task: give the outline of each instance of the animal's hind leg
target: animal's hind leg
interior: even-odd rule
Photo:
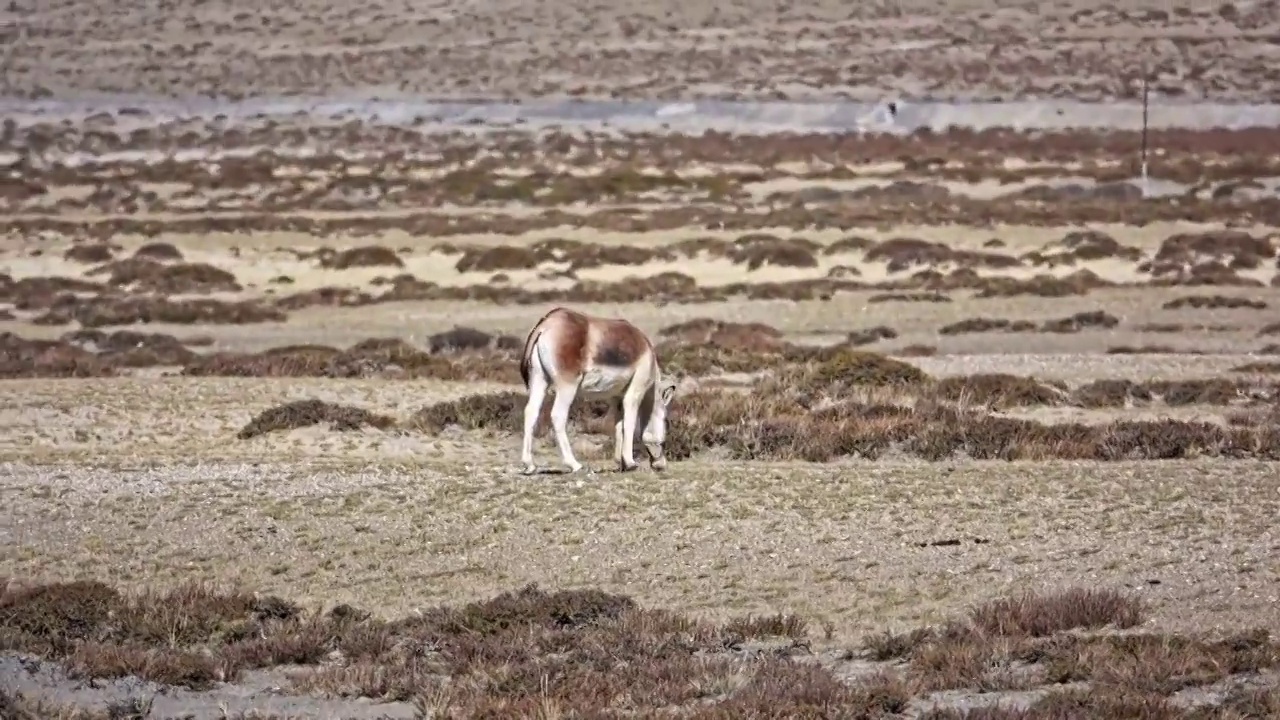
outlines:
[[[582,469],[582,465],[576,459],[572,451],[567,433],[567,425],[571,407],[576,395],[577,389],[576,385],[565,385],[557,386],[551,414],[551,418],[557,444],[564,462],[569,468],[571,472],[577,472]]]
[[[615,433],[613,453],[613,457],[616,463],[621,467],[624,447],[624,405],[621,396],[614,401],[615,423]]]
[[[540,370],[531,376],[528,390],[529,394],[524,413],[524,430],[521,459],[524,473],[529,474],[536,472],[533,456],[534,431],[544,402],[548,386],[548,381]]]

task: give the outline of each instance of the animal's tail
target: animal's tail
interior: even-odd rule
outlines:
[[[543,331],[543,325],[548,317],[560,309],[557,307],[548,312],[534,325],[526,339],[522,352],[520,363],[520,373],[522,380],[527,388],[530,382],[531,362],[531,353],[536,343]]]

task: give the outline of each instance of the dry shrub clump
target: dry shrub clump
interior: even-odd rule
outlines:
[[[1280,664],[1280,648],[1265,631],[1251,631],[1216,639],[1147,633],[1098,633],[1104,629],[1133,629],[1142,623],[1146,611],[1134,597],[1103,589],[1072,588],[1059,592],[1030,594],[998,600],[975,608],[966,619],[953,620],[938,627],[875,635],[864,641],[864,653],[875,661],[902,660],[908,681],[928,692],[962,688],[985,692],[1088,682],[1088,694],[1074,687],[1053,691],[1025,712],[977,714],[981,717],[1055,718],[1062,717],[1199,717],[1180,713],[1152,714],[1137,708],[1174,708],[1167,696],[1188,687],[1203,687],[1239,675],[1269,670]],[[1230,698],[1222,705],[1253,701],[1269,702],[1255,695],[1248,698]],[[948,713],[944,710],[929,717],[973,717]]]
[[[0,336],[0,378],[71,377],[100,377],[112,375],[114,371],[110,364],[99,357],[94,353],[64,341],[27,339],[10,332],[2,332]]]
[[[1217,295],[1193,295],[1174,299],[1163,304],[1162,308],[1166,310],[1176,310],[1185,308],[1198,309],[1239,309],[1243,308],[1260,310],[1269,307],[1265,301],[1246,298]]]
[[[320,257],[320,264],[322,268],[336,270],[360,267],[403,267],[404,263],[394,250],[382,246],[373,245],[357,247],[335,252],[324,253]]]
[[[754,351],[770,351],[779,349],[783,344],[781,331],[762,323],[740,323],[724,321],[708,318],[698,318],[662,328],[658,335],[673,344],[692,346],[710,346],[729,350]]]
[[[784,267],[813,268],[819,266],[816,254],[821,248],[816,242],[799,237],[783,238],[761,233],[741,236],[734,241],[727,251],[728,258],[736,264],[742,264],[747,266],[748,271],[754,271],[766,265]]]
[[[872,382],[842,373],[810,370],[800,365],[786,368],[772,386],[767,382],[747,392],[703,389],[677,397],[672,406],[668,430],[668,456],[679,460],[700,452],[715,451],[740,460],[798,460],[821,462],[844,457],[876,458],[890,451],[934,461],[960,456],[978,459],[1031,460],[1056,459],[1095,460],[1169,459],[1202,456],[1267,459],[1280,457],[1280,428],[1262,424],[1229,428],[1212,423],[1175,420],[1117,421],[1101,425],[1073,423],[1053,424],[994,415],[985,410],[945,404],[948,397],[969,398],[993,408],[1031,402],[1062,403],[1070,396],[1056,388],[1002,380],[986,384],[958,381],[935,384],[915,379],[916,386],[907,393],[901,376],[895,378],[901,393],[918,397],[913,405],[861,400]],[[1221,401],[1214,388],[1157,388],[1168,403]],[[880,370],[868,374],[880,377],[879,387],[891,387]]]
[[[189,376],[291,377],[327,377],[342,378],[387,376],[518,383],[518,363],[509,352],[434,354],[425,352],[398,338],[369,338],[344,350],[322,345],[303,345],[274,348],[256,353],[218,353],[199,357],[184,368],[181,374]],[[451,349],[444,340],[436,339],[433,344],[443,353]]]
[[[1244,231],[1224,229],[1198,233],[1179,233],[1166,238],[1150,261],[1140,264],[1139,271],[1150,274],[1154,278],[1176,283],[1205,284],[1239,284],[1238,271],[1258,269],[1266,261],[1276,257],[1276,249],[1267,238],[1255,237]]]
[[[1033,378],[1002,374],[979,374],[967,376],[954,376],[941,379],[933,387],[933,396],[944,401],[981,405],[991,409],[1002,409],[1011,407],[1043,405],[1058,405],[1064,402],[1066,394],[1062,389],[1043,383]]]
[[[285,431],[325,423],[334,431],[353,431],[366,426],[381,430],[390,429],[396,421],[388,416],[373,413],[363,409],[331,403],[315,399],[294,401],[262,411],[257,415],[236,434],[239,439],[248,439],[276,431]]]
[[[66,250],[62,256],[67,260],[87,264],[105,263],[113,259],[115,247],[107,243],[76,244]]]
[[[299,665],[288,680],[295,692],[401,701],[444,708],[450,717],[529,717],[548,712],[581,718],[611,715],[622,697],[632,712],[644,715],[676,713],[695,718],[838,715],[842,717],[866,717],[906,709],[911,689],[888,673],[853,683],[841,682],[825,667],[792,659],[793,650],[802,648],[808,632],[805,622],[789,614],[739,619],[723,624],[704,623],[672,612],[640,608],[630,598],[593,589],[546,592],[533,585],[467,605],[431,607],[410,617],[387,621],[342,604],[326,612],[306,612],[279,598],[191,585],[128,597],[99,582],[79,582],[6,590],[0,597],[0,633],[6,647],[64,663],[75,678],[90,679],[135,674],[147,680],[202,690],[254,668]],[[745,643],[768,644],[770,653],[742,653]]]
[[[96,377],[112,375],[122,368],[130,368],[185,364],[199,356],[176,337],[160,333],[146,333],[123,330],[109,333],[94,329],[85,329],[64,334],[59,340],[32,340],[7,332],[0,335],[0,377],[10,378],[59,377]]]
[[[939,335],[953,335],[990,332],[1004,332],[1075,333],[1089,328],[1112,329],[1120,323],[1119,319],[1103,311],[1086,311],[1062,318],[1047,320],[1038,325],[1030,320],[1011,320],[999,318],[972,318],[947,325],[939,329]]]
[[[1113,285],[1091,271],[1082,269],[1066,276],[1038,275],[1028,278],[996,277],[975,277],[964,279],[956,285],[977,287],[978,291],[975,296],[979,298],[1000,298],[1027,295],[1039,297],[1057,297],[1080,296],[1088,294],[1091,290]]]
[[[184,256],[178,248],[170,243],[164,242],[151,242],[140,246],[134,253],[132,257],[138,259],[147,259],[159,261],[168,261],[179,262],[184,260]]]
[[[107,284],[112,287],[129,289],[136,292],[164,294],[205,294],[215,292],[237,292],[243,289],[232,273],[205,263],[166,263],[143,257],[136,257],[113,261],[87,271],[87,276],[107,275]]]
[[[201,324],[250,324],[284,321],[287,316],[282,310],[252,301],[224,301],[207,298],[176,300],[155,296],[118,296],[80,297],[64,295],[42,315],[31,322],[42,325],[62,325],[74,321],[87,328],[144,323]]]
[[[944,294],[935,292],[916,292],[914,293],[880,293],[872,296],[866,301],[870,304],[875,304],[889,302],[914,302],[947,303],[952,302],[952,298]]]
[[[865,253],[865,259],[870,262],[884,262],[889,273],[903,272],[917,266],[932,267],[949,264],[968,269],[1007,269],[1021,266],[1022,262],[1018,259],[1001,253],[981,252],[957,249],[939,242],[931,242],[916,238],[902,237],[883,240],[869,247]]]
[[[1022,258],[1037,266],[1044,265],[1051,267],[1062,265],[1073,265],[1080,262],[1114,259],[1136,262],[1141,258],[1142,252],[1137,248],[1124,245],[1105,233],[1095,230],[1072,231],[1060,240],[1048,244],[1040,251],[1030,252]]]

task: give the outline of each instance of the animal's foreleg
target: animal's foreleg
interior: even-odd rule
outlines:
[[[531,377],[529,388],[529,394],[524,413],[524,429],[521,460],[524,467],[524,474],[530,474],[536,472],[536,466],[533,459],[533,451],[534,433],[547,390],[547,382],[540,372]]]
[[[577,472],[582,469],[582,465],[576,459],[572,451],[567,433],[567,426],[571,407],[576,395],[576,386],[566,385],[557,387],[554,402],[551,413],[551,418],[557,443],[564,463],[569,467],[571,472]]]

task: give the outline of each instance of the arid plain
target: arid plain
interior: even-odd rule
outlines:
[[[1280,716],[1280,571],[1274,519],[1280,507],[1280,156],[1280,128],[1155,130],[1148,189],[1138,182],[1134,131],[687,134],[602,127],[480,127],[314,113],[161,114],[141,99],[71,117],[25,112],[6,119],[0,139],[0,268],[1,643],[0,717],[628,717],[1231,718]],[[1131,98],[1133,78],[1102,69],[1142,48],[1164,100],[1276,100],[1276,78],[1256,68],[1276,49],[1275,3],[1152,11],[1074,3],[1036,14],[1024,6],[813,5],[768,14],[752,3],[655,5],[643,15],[560,1],[521,8],[494,2],[422,9],[300,1],[241,16],[223,2],[105,11],[76,1],[8,13],[7,96],[40,100],[221,90],[237,99],[386,90],[441,96],[804,99],[811,97]],[[577,407],[570,435],[592,474],[563,475],[543,418],[536,453],[547,474],[519,475],[519,347],[531,324],[556,304],[632,320],[656,341],[664,368],[678,377],[665,473],[611,468],[611,420],[603,407]]]

